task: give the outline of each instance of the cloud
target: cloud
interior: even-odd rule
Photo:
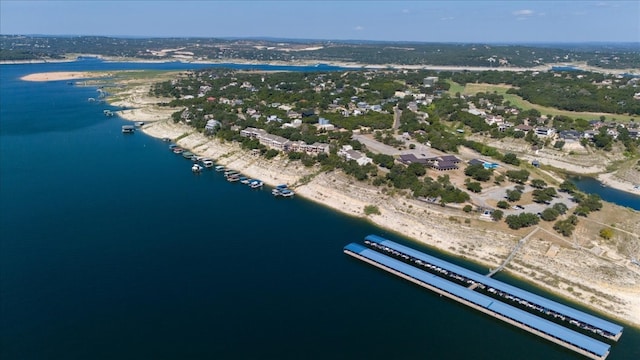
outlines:
[[[356,31],[360,31],[364,30],[364,27],[359,25],[354,28]]]
[[[409,9],[404,9],[403,8],[402,13],[406,14],[410,13]]]
[[[529,9],[521,9],[523,10],[518,10],[513,12],[514,15],[520,17],[532,16],[534,13],[534,11]]]

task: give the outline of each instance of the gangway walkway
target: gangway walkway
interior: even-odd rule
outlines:
[[[525,238],[520,239],[514,248],[509,255],[501,265],[497,268],[490,271],[486,276],[489,277],[493,276],[496,273],[500,271],[511,261],[518,251],[531,236],[540,229],[537,225],[536,228],[524,237]]]

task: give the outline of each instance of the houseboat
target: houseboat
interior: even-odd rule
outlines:
[[[179,147],[175,147],[172,149],[173,153],[178,154],[182,154],[185,150]]]
[[[245,184],[249,184],[250,179],[244,176],[241,176],[239,179],[240,183]]]
[[[236,182],[240,180],[240,176],[237,172],[236,174],[229,175],[226,179],[230,182]]]
[[[135,126],[137,127],[141,127],[146,123],[142,121],[137,121],[139,122],[135,122]]]
[[[207,168],[210,168],[214,166],[214,162],[212,160],[208,159],[203,159],[202,162],[203,166]]]
[[[198,173],[201,172],[203,167],[201,165],[197,164],[193,164],[192,169],[192,170],[194,173]]]
[[[220,172],[225,171],[225,167],[221,165],[215,166],[215,171]]]
[[[134,133],[135,131],[135,127],[131,125],[123,125],[122,128],[122,133]]]

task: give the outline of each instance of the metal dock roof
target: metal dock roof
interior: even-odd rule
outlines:
[[[539,317],[517,308],[439,277],[435,275],[383,254],[355,243],[351,243],[344,247],[344,251],[349,251],[420,281],[428,284],[450,294],[518,322],[530,328],[537,330],[562,341],[585,350],[600,357],[606,356],[610,349],[609,345],[550,321]]]
[[[619,334],[623,331],[623,327],[619,325],[562,304],[497,280],[448,262],[386,239],[376,235],[367,235],[365,239],[428,262],[432,264],[466,277],[484,285],[510,294],[519,298],[536,304],[553,311],[570,317],[577,320],[615,335]]]

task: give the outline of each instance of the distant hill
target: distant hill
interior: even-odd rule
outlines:
[[[262,62],[284,61],[351,62],[367,64],[392,64],[415,65],[514,67],[532,67],[549,64],[579,62],[597,67],[613,69],[640,68],[640,43],[586,43],[526,44],[437,43],[344,40],[283,39],[266,37],[244,38],[235,37],[221,38],[153,38],[82,36],[0,35],[0,60],[62,59],[68,54],[82,53],[124,58],[220,61],[246,60]]]

